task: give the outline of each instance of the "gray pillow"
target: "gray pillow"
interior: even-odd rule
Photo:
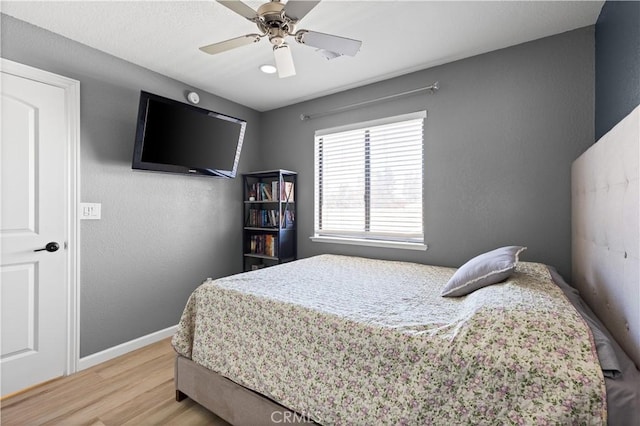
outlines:
[[[458,297],[466,295],[476,290],[502,281],[508,278],[514,271],[517,263],[519,254],[526,249],[526,247],[516,246],[507,246],[484,253],[473,258],[459,268],[454,274],[443,289],[441,295],[445,297]]]

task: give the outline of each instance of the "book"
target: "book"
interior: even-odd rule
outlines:
[[[262,190],[264,194],[264,200],[268,201],[272,201],[272,190],[270,186],[266,184],[261,184]]]
[[[294,186],[293,182],[284,181],[282,186],[281,189],[281,201],[285,201],[292,202],[294,201]]]

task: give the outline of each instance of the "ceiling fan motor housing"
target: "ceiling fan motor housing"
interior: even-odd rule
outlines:
[[[295,30],[295,25],[285,14],[284,5],[278,1],[271,1],[260,6],[257,11],[258,21],[256,22],[263,33],[268,36],[270,43],[275,46],[281,46],[285,41],[286,37],[293,34]]]
[[[270,2],[262,5],[258,8],[257,13],[258,17],[263,23],[268,24],[271,22],[282,22],[284,19],[284,5],[279,2]]]

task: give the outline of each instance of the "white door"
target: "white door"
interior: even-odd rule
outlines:
[[[68,93],[64,88],[10,72],[3,61],[1,88],[1,200],[0,233],[1,237],[0,318],[1,337],[0,358],[1,394],[5,395],[69,373],[69,351],[68,332],[70,326],[69,305],[69,253],[68,249],[69,224],[69,140],[72,129],[69,125]]]

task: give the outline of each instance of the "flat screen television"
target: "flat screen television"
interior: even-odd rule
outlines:
[[[132,168],[137,169],[219,177],[234,178],[236,174],[246,127],[246,121],[143,91],[141,91],[133,156]]]

